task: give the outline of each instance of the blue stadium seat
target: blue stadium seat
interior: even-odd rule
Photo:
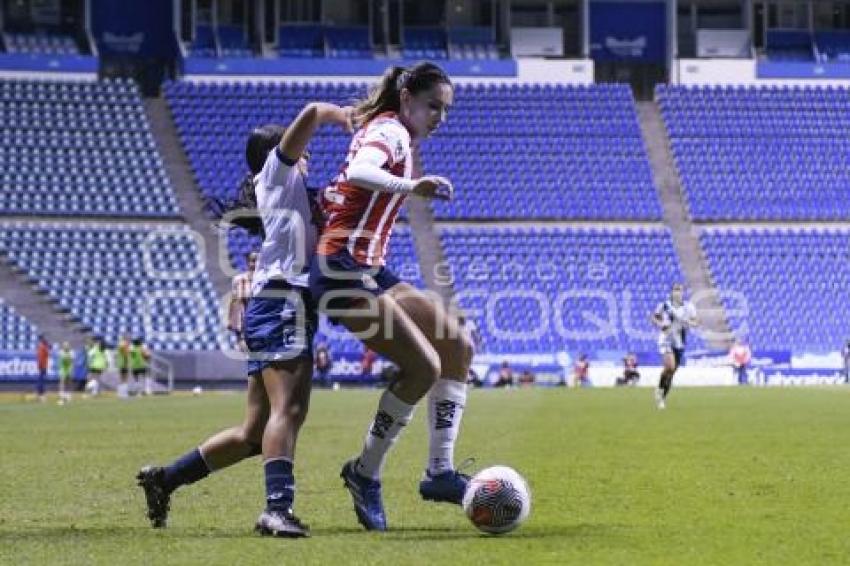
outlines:
[[[666,297],[672,282],[683,280],[669,232],[663,229],[598,229],[558,228],[446,227],[440,231],[443,247],[451,269],[460,305],[475,323],[482,337],[482,351],[497,353],[518,353],[563,351],[592,353],[599,350],[634,351],[654,351],[656,335],[649,323],[649,313]],[[593,317],[613,323],[610,329],[592,322]],[[703,345],[697,337],[693,343]]]
[[[35,350],[39,334],[38,330],[35,326],[22,316],[10,305],[6,304],[2,298],[0,298],[0,351],[8,351],[33,353]]]
[[[145,116],[140,93],[130,80],[75,82],[1,79],[0,85],[0,214],[27,215],[41,214],[62,215],[177,217],[179,210]]]
[[[850,172],[846,166],[847,161],[850,90],[842,88],[817,88],[669,87],[659,86],[655,92],[671,139],[672,150],[685,191],[690,214],[694,219],[706,221],[751,220],[843,220],[850,214],[850,201],[846,198]]]
[[[457,85],[454,106],[449,119],[422,148],[426,171],[448,176],[455,184],[456,198],[452,203],[434,205],[437,218],[478,219],[516,219],[520,218],[660,220],[661,210],[639,129],[633,100],[627,85],[570,86],[523,85]],[[208,198],[232,198],[245,174],[244,143],[248,132],[258,125],[271,122],[286,123],[310,100],[326,100],[346,104],[365,93],[366,85],[297,83],[270,85],[239,83],[210,85],[175,82],[166,84],[165,93],[198,182]],[[350,137],[332,128],[323,128],[311,143],[310,184],[325,187],[339,171]],[[501,120],[492,119],[496,111]]]
[[[6,52],[11,53],[45,54],[52,55],[81,55],[79,47],[72,36],[58,33],[48,33],[44,31],[33,33],[4,33],[2,37]]]
[[[103,336],[108,343],[116,344],[119,336],[126,333],[144,338],[154,349],[218,350],[216,330],[220,327],[217,297],[205,270],[192,272],[199,262],[197,245],[185,227],[170,227],[165,230],[96,225],[40,224],[6,224],[0,232],[0,250],[10,262],[25,272],[36,287],[49,295],[61,309],[71,313],[94,333]],[[164,333],[178,333],[173,336]]]
[[[847,260],[847,251],[850,247],[850,232],[843,229],[773,228],[769,229],[714,229],[704,232],[700,237],[714,284],[718,289],[737,292],[738,296],[728,294],[723,297],[730,319],[731,329],[744,329],[754,350],[790,350],[798,352],[822,352],[838,350],[850,337],[846,316],[850,305],[850,297],[843,291],[850,282],[850,264]]]

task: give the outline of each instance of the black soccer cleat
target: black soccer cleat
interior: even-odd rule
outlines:
[[[166,488],[164,482],[164,468],[153,466],[146,466],[139,471],[136,477],[139,486],[143,488],[145,495],[147,506],[147,516],[151,523],[153,528],[165,528],[167,525],[167,519],[170,506],[170,493]]]
[[[255,526],[255,531],[264,536],[270,536],[288,538],[303,538],[310,537],[309,526],[303,523],[294,514],[290,507],[284,511],[274,510],[265,510],[259,517]]]

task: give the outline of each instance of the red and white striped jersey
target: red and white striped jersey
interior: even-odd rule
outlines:
[[[347,179],[348,166],[362,147],[375,147],[385,152],[388,157],[383,169],[396,176],[407,178],[412,178],[413,160],[411,153],[411,135],[394,112],[386,112],[377,116],[358,130],[353,136],[345,162],[339,175],[323,192],[322,205],[326,219],[318,247],[318,254],[327,256],[346,249],[358,263],[371,266],[381,266],[385,264],[385,255],[393,226],[406,194],[381,192],[352,185]]]

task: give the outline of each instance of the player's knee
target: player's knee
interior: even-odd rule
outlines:
[[[308,408],[307,403],[295,400],[287,404],[286,411],[286,417],[289,422],[296,426],[300,426],[306,419]]]

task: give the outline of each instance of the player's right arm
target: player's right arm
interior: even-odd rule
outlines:
[[[411,148],[410,136],[399,123],[383,123],[373,125],[367,130],[360,147],[349,164],[346,173],[347,181],[355,186],[379,192],[413,194],[426,198],[446,200],[452,200],[454,188],[449,180],[439,176],[421,176],[421,164],[415,142]],[[394,175],[387,170],[407,159],[411,159],[412,171],[414,179]]]

